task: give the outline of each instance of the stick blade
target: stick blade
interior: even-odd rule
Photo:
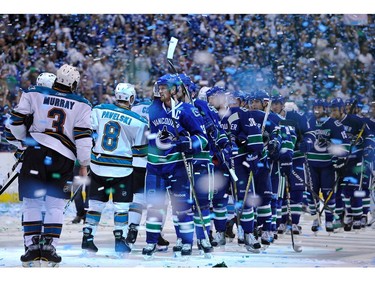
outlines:
[[[170,39],[168,48],[167,57],[168,60],[172,60],[173,58],[174,53],[178,42],[178,39],[174,37],[170,37],[172,38]]]

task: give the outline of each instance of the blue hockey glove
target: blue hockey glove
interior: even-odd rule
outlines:
[[[190,138],[189,137],[181,136],[178,140],[172,141],[172,145],[174,145],[176,149],[176,151],[181,152],[189,152],[192,148],[192,143]]]
[[[373,161],[374,157],[374,148],[370,146],[366,146],[368,147],[364,148],[363,153],[364,159],[370,162]]]
[[[257,173],[259,166],[259,159],[258,155],[254,154],[248,154],[246,158],[246,165],[244,162],[244,165],[248,167],[254,174]]]
[[[227,144],[222,151],[223,152],[224,160],[229,166],[231,162],[232,152],[231,146],[228,144]]]
[[[309,139],[305,139],[301,141],[300,144],[299,148],[302,153],[306,153],[310,151],[312,149],[313,145],[312,141]]]

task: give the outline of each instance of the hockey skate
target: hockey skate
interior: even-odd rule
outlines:
[[[25,254],[20,257],[21,262],[23,267],[39,267],[41,266],[40,261],[41,255],[39,241],[39,237],[37,236],[33,236],[32,239],[33,244],[27,247],[25,247]]]
[[[127,256],[131,251],[131,249],[127,243],[125,238],[123,236],[123,230],[114,230],[113,233],[115,237],[115,251],[118,256],[121,257]]]
[[[190,256],[192,255],[192,244],[191,244],[186,243],[182,245],[181,253],[181,257],[185,259],[186,259]]]
[[[132,223],[129,225],[128,232],[126,239],[126,242],[129,246],[132,249],[137,238],[138,232],[138,225]]]
[[[173,249],[174,257],[180,257],[181,255],[182,247],[183,243],[182,245],[182,240],[183,239],[179,238],[176,240],[176,244],[177,245],[173,246]]]
[[[41,246],[40,250],[41,258],[41,267],[58,267],[62,259],[61,256],[57,255],[55,247],[52,245],[53,239],[52,237],[45,236],[41,241]]]
[[[270,245],[272,242],[273,244],[273,236],[271,232],[269,231],[262,231],[261,238],[261,244],[263,249],[267,249]]]
[[[170,245],[169,241],[165,240],[160,233],[157,244],[157,251],[164,252],[166,252],[168,249],[169,243]]]
[[[83,230],[83,235],[81,247],[82,250],[84,255],[89,254],[93,254],[99,251],[98,250],[98,249],[94,243],[94,237],[92,234],[92,229],[87,227],[84,227]]]
[[[254,253],[260,253],[261,245],[255,237],[254,234],[250,233],[245,233],[245,237],[244,241],[245,243],[245,247],[247,250],[248,251]]]
[[[213,236],[213,232],[211,229],[209,232],[209,237],[210,243],[213,247],[217,247],[218,245]]]
[[[240,226],[242,225],[238,226],[237,230],[237,234],[238,240],[237,238],[238,245],[243,245],[245,244],[244,237],[244,232],[242,226]]]
[[[375,212],[374,210],[371,214],[371,219],[367,225],[367,226],[374,227],[375,225]]]
[[[361,228],[361,221],[359,220],[354,220],[352,227],[355,232],[358,233]]]
[[[156,243],[154,244],[152,243],[148,243],[144,249],[143,247],[142,254],[145,260],[150,260],[152,259],[155,252],[157,251],[156,247]]]
[[[362,216],[361,221],[361,228],[364,229],[366,228],[367,224],[368,221],[367,216]]]
[[[232,242],[235,237],[235,235],[233,231],[233,227],[235,223],[234,220],[236,218],[231,219],[233,220],[228,220],[226,223],[225,237],[228,238],[228,242]]]
[[[333,222],[329,221],[326,221],[325,225],[326,231],[327,232],[330,234],[330,233],[334,232],[334,229]]]
[[[313,223],[311,229],[313,233],[314,231],[314,235],[317,235],[317,231],[318,232],[320,227],[319,224],[319,219],[317,218],[313,220]]]
[[[224,232],[216,232],[213,242],[216,246],[215,247],[221,246],[225,246],[226,245],[226,241],[225,234]]]
[[[292,224],[292,226],[291,231],[292,231],[294,235],[300,235],[301,233],[301,228],[300,226],[296,224]]]
[[[211,254],[214,250],[214,249],[210,243],[209,240],[205,239],[198,239],[197,242],[198,249],[200,250],[200,254],[202,254],[206,257],[204,258],[212,258],[212,254]]]
[[[344,231],[351,231],[353,223],[353,220],[351,216],[345,216],[344,219]]]
[[[281,223],[277,229],[277,233],[281,235],[285,234],[286,230],[287,229],[286,224]]]

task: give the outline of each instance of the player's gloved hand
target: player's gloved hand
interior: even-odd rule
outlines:
[[[232,149],[230,145],[231,144],[227,144],[222,151],[224,158],[225,161],[229,166],[231,162],[232,153]]]
[[[279,158],[279,153],[281,145],[280,144],[276,139],[272,139],[274,140],[270,140],[267,147],[268,148],[269,156],[272,160],[275,160]]]
[[[266,144],[269,142],[270,138],[270,137],[269,133],[265,130],[263,133],[262,138],[263,136],[263,143]]]
[[[346,158],[342,157],[340,157],[334,156],[332,159],[332,163],[335,170],[340,175],[344,173]]]
[[[257,154],[248,154],[246,158],[246,165],[244,162],[244,165],[248,167],[254,174],[257,173],[259,166],[259,158]]]
[[[368,146],[364,148],[363,153],[364,159],[370,162],[373,161],[374,157],[374,148],[370,146]]]
[[[313,145],[312,141],[310,140],[312,139],[305,139],[301,141],[299,148],[302,153],[306,153],[310,151],[312,149]]]
[[[172,141],[172,145],[175,146],[176,150],[176,151],[181,152],[187,152],[191,150],[192,148],[192,143],[190,138],[189,137],[181,136],[176,140]]]

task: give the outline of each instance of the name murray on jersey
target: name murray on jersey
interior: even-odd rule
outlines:
[[[63,108],[72,110],[75,103],[74,101],[66,100],[55,97],[47,96],[44,99],[43,104],[48,105],[50,105]]]

